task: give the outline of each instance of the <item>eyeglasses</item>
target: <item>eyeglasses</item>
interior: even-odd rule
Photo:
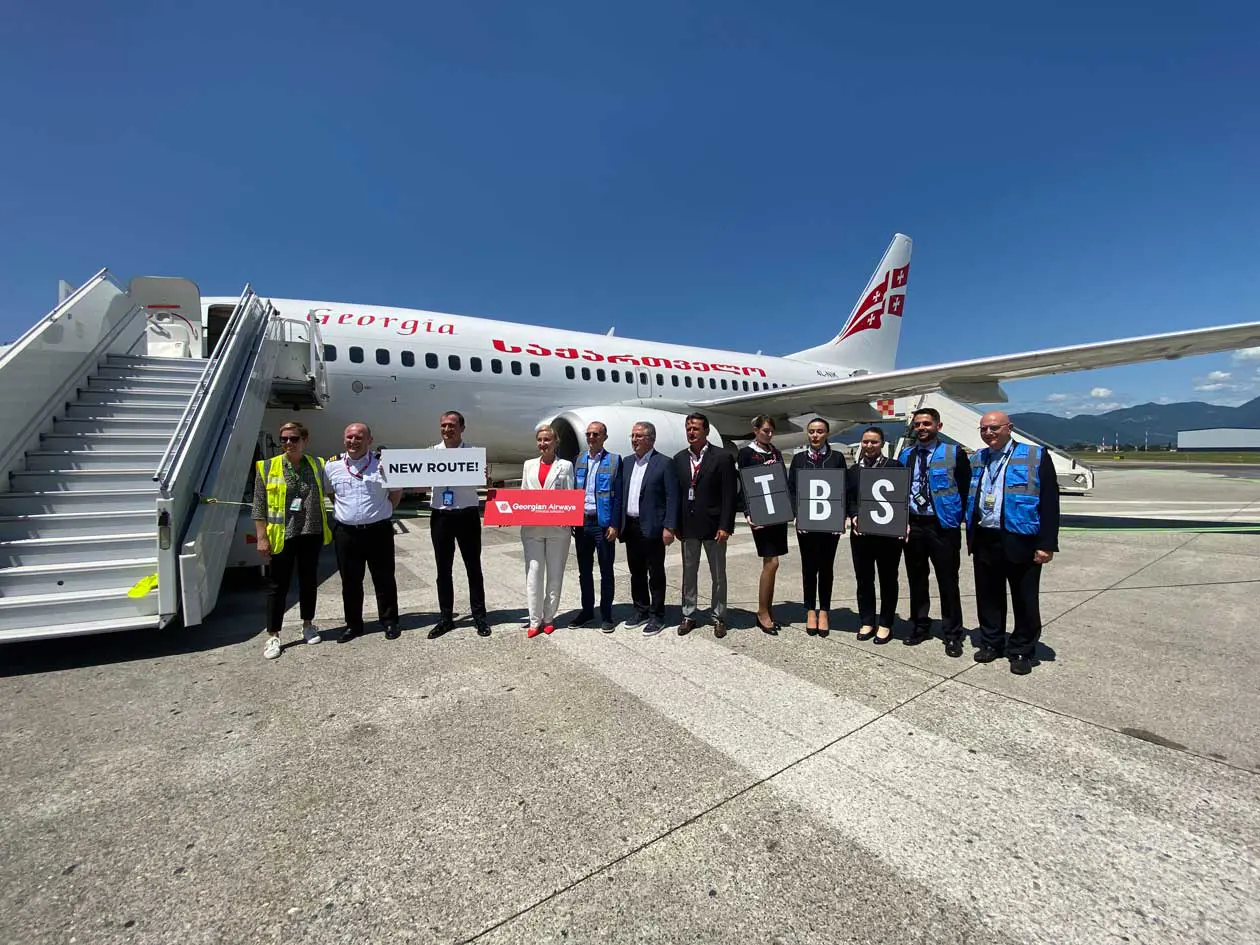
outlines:
[[[283,436],[283,435],[279,437],[279,442],[284,443],[296,443],[300,442],[302,438],[299,436]]]
[[[982,433],[989,432],[994,433],[999,432],[1009,424],[1002,423],[1004,424],[980,425],[978,430]]]

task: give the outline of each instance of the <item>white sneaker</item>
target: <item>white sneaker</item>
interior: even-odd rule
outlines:
[[[321,643],[320,628],[313,624],[308,628],[303,628],[303,634],[304,642],[309,645]]]
[[[269,659],[273,659],[278,658],[281,654],[281,645],[278,636],[269,636],[264,651],[264,658]]]

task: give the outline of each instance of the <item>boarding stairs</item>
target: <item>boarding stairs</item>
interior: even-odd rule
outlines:
[[[939,392],[899,398],[894,401],[894,414],[910,419],[914,410],[929,407],[937,409],[944,425],[941,433],[972,452],[984,448],[985,444],[979,432],[979,421],[984,414]],[[1064,451],[1022,430],[1013,429],[1012,436],[1016,441],[1040,446],[1050,454],[1054,464],[1060,492],[1081,495],[1094,489],[1094,469],[1081,463]],[[898,452],[911,442],[911,432],[908,426],[906,432],[897,445]]]
[[[212,352],[207,357],[169,356],[171,345],[153,345],[153,313],[103,270],[0,355],[0,407],[17,435],[0,457],[0,642],[164,626],[178,620],[193,626],[213,607],[239,511],[238,505],[212,506],[205,498],[223,495],[238,499],[244,490],[256,439],[273,383],[273,369],[287,328],[274,309],[247,286]],[[150,347],[168,352],[168,357],[148,354]]]

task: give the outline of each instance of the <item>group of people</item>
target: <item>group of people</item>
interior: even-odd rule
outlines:
[[[1048,452],[1013,440],[1010,418],[997,410],[982,417],[980,431],[987,446],[972,455],[940,438],[940,413],[927,407],[912,416],[913,441],[896,459],[886,456],[883,431],[873,426],[864,431],[854,467],[828,443],[829,423],[816,417],[806,427],[808,442],[786,467],[789,495],[795,512],[800,470],[846,468],[846,502],[860,626],[857,639],[886,645],[893,637],[901,557],[905,555],[912,627],[905,645],[917,646],[931,637],[929,574],[935,572],[946,654],[962,657],[964,632],[958,579],[964,530],[973,560],[981,641],[974,660],[987,663],[1006,655],[1015,674],[1029,673],[1041,626],[1037,599],[1041,567],[1056,553],[1059,511],[1056,475]],[[586,449],[572,462],[556,456],[557,433],[547,424],[536,429],[537,456],[524,464],[521,488],[579,490],[584,493],[582,526],[522,526],[528,637],[555,632],[570,545],[576,544],[581,608],[567,626],[613,632],[616,544],[624,544],[634,613],[623,625],[651,636],[665,629],[666,549],[677,540],[682,552],[681,637],[705,620],[697,605],[701,554],[710,573],[710,618],[716,638],[727,634],[726,548],[736,525],[740,468],[786,463],[774,441],[776,422],[767,415],[753,419],[751,441],[735,455],[709,441],[710,421],[700,412],[684,420],[687,447],[671,457],[655,451],[657,431],[650,421],[633,425],[628,457],[608,451],[606,424],[592,421],[585,431]],[[279,635],[292,573],[297,570],[303,635],[308,644],[321,640],[314,620],[317,559],[321,545],[333,542],[342,580],[345,630],[338,639],[346,643],[363,633],[363,577],[370,570],[386,639],[399,637],[391,516],[402,492],[387,488],[367,424],[353,423],[345,429],[345,453],[326,462],[305,454],[308,432],[292,421],[280,430],[281,455],[259,462],[254,507],[259,552],[269,559],[267,658],[280,655]],[[454,628],[453,564],[457,544],[467,573],[472,621],[479,636],[489,636],[481,561],[480,500],[475,486],[433,488],[430,503],[440,616],[428,635],[432,640]],[[887,466],[910,468],[909,523],[905,536],[862,534],[857,514],[860,469]],[[797,530],[807,634],[828,637],[839,533]],[[766,635],[781,632],[773,610],[779,558],[789,553],[789,524],[757,526],[744,515],[761,562],[756,623]],[[464,448],[465,417],[453,410],[441,416],[441,449]],[[1013,633],[1006,635],[1008,585],[1014,614]],[[325,511],[324,495],[333,499],[332,522]]]

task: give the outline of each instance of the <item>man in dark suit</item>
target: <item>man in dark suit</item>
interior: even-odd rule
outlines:
[[[702,547],[710,569],[712,608],[715,638],[726,636],[726,604],[727,600],[726,555],[727,542],[734,528],[737,482],[734,459],[727,451],[708,442],[709,422],[703,413],[692,413],[686,417],[686,436],[690,447],[679,452],[673,459],[681,503],[677,536],[682,542],[683,566],[682,593],[682,618],[677,631],[680,636],[688,633],[697,626],[698,569]]]
[[[636,615],[624,625],[630,628],[643,627],[644,636],[659,634],[664,627],[665,573],[666,547],[672,543],[678,515],[678,486],[670,460],[655,450],[656,430],[651,422],[639,422],[633,426],[631,436],[634,459],[622,464],[621,473],[619,528],[612,530],[613,537],[620,537],[626,547],[627,562],[631,577],[631,593]]]
[[[987,447],[974,454],[967,510],[968,551],[972,553],[981,643],[973,658],[985,664],[1006,654],[1012,673],[1023,675],[1031,672],[1033,652],[1040,636],[1039,585],[1042,566],[1051,561],[1057,549],[1060,515],[1057,475],[1049,452],[1037,446],[1013,441],[1011,420],[1004,412],[992,411],[982,417],[979,428]],[[1005,633],[1007,584],[1010,588],[1014,625],[1008,641]]]

